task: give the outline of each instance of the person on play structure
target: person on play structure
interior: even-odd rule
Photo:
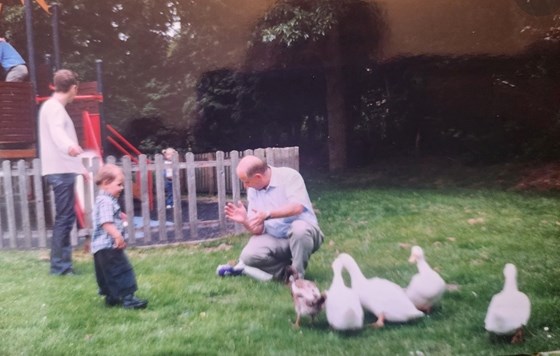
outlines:
[[[4,37],[0,37],[0,63],[4,71],[5,77],[5,82],[22,82],[27,80],[28,76],[28,70],[25,61],[15,48],[9,43],[8,43]]]

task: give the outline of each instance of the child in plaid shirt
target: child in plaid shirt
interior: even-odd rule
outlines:
[[[95,183],[99,188],[99,192],[96,198],[93,214],[93,221],[94,231],[91,246],[91,251],[93,255],[96,277],[99,288],[99,294],[105,296],[105,302],[107,306],[121,305],[128,309],[136,309],[145,308],[148,302],[137,298],[133,295],[137,289],[135,274],[131,265],[125,253],[126,242],[123,236],[124,229],[123,222],[126,216],[122,211],[117,200],[123,189],[124,176],[122,170],[114,164],[106,164],[99,171],[95,179]]]

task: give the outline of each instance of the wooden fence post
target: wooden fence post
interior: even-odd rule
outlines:
[[[17,248],[17,232],[15,212],[14,195],[12,180],[12,174],[11,165],[10,161],[6,160],[2,162],[4,181],[4,189],[6,196],[6,207],[8,227],[9,247],[13,249]]]
[[[166,221],[166,212],[165,181],[165,170],[168,168],[164,164],[163,156],[160,154],[155,154],[155,165],[156,203],[158,220],[160,223],[158,226],[159,238],[160,241],[167,241],[167,233],[165,224],[161,223]]]
[[[219,225],[221,229],[225,231],[226,227],[226,220],[225,215],[224,208],[226,201],[225,171],[224,156],[224,152],[219,150],[216,154],[216,178],[218,198],[218,207]]]
[[[124,183],[124,209],[126,213],[127,217],[127,224],[126,231],[129,244],[134,245],[136,244],[136,238],[134,222],[134,214],[133,191],[133,186],[132,188],[134,174],[132,170],[131,159],[127,156],[123,156],[121,160],[122,164],[122,168],[124,173],[125,178]]]
[[[239,151],[230,151],[231,169],[231,177],[232,197],[232,201],[235,205],[241,200],[241,196],[240,181],[237,175],[236,171],[239,161]],[[242,225],[234,222],[234,234],[241,234],[244,230]]]
[[[28,198],[28,186],[27,175],[26,162],[23,160],[19,160],[17,163],[17,167],[19,191],[21,218],[21,223],[23,235],[24,247],[28,249],[31,248],[31,230],[29,209]]]
[[[278,166],[275,160],[274,151],[274,149],[272,148],[267,148],[264,150],[265,154],[265,158],[268,165],[273,166]]]
[[[146,243],[152,242],[152,239],[150,225],[149,197],[148,192],[148,174],[151,174],[148,170],[147,155],[139,155],[139,162],[138,167],[140,178],[140,189],[141,211],[143,225],[144,241]]]
[[[262,148],[258,148],[253,151],[253,155],[260,158],[264,160],[266,160],[266,150]]]
[[[183,239],[183,223],[182,208],[181,189],[179,169],[179,156],[175,153],[172,157],[172,163],[173,175],[172,179],[173,199],[174,206],[173,211],[174,220],[175,240],[178,241]],[[162,224],[161,220],[159,224]]]
[[[36,218],[38,238],[38,248],[47,248],[47,239],[46,226],[45,211],[44,204],[45,204],[43,188],[43,182],[41,174],[41,169],[40,160],[37,158],[32,161],[33,173],[34,188],[35,204]]]
[[[187,187],[188,195],[189,217],[189,222],[190,236],[192,240],[198,238],[197,194],[196,189],[196,181],[195,168],[194,153],[188,152],[185,156],[186,163],[187,167]]]

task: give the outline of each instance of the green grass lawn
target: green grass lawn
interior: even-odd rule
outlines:
[[[417,269],[407,262],[410,245],[417,244],[424,248],[427,260],[449,283],[458,285],[458,291],[448,292],[433,314],[411,324],[388,324],[382,329],[367,328],[354,334],[337,333],[329,329],[324,313],[312,324],[305,318],[299,331],[292,328],[295,316],[288,288],[278,283],[261,283],[245,277],[218,278],[215,274],[216,265],[237,257],[247,239],[246,235],[198,244],[146,249],[130,249],[128,253],[137,273],[140,297],[149,299],[148,310],[134,311],[105,307],[96,287],[91,256],[75,251],[76,276],[56,277],[48,275],[47,251],[0,251],[0,351],[2,355],[303,355],[508,355],[560,349],[560,257],[558,253],[560,222],[560,200],[557,194],[520,192],[471,181],[466,185],[464,176],[442,178],[439,173],[412,182],[394,173],[398,185],[390,184],[367,170],[333,178],[308,178],[308,184],[326,239],[324,245],[312,258],[306,277],[315,280],[321,289],[327,289],[332,278],[331,263],[338,252],[347,252],[354,257],[366,275],[383,277],[405,286]],[[503,287],[503,267],[508,261],[518,266],[518,285],[532,300],[532,312],[524,344],[516,345],[490,340],[483,327],[486,310],[492,296]],[[376,318],[366,314],[366,322],[373,322]]]

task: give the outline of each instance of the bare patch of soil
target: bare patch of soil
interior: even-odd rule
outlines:
[[[523,172],[520,180],[514,188],[518,190],[556,191],[560,190],[560,161],[555,163],[549,163],[544,165],[527,168]]]

